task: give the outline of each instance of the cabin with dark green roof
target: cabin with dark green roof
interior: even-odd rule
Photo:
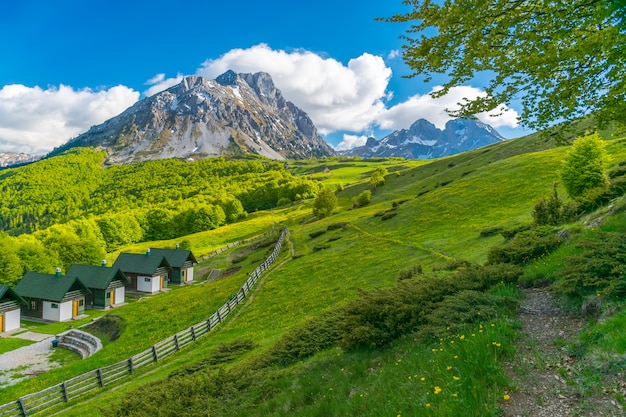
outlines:
[[[113,268],[118,268],[127,276],[126,286],[127,290],[155,294],[168,286],[170,266],[165,257],[161,255],[152,255],[149,249],[143,254],[121,252],[113,265]]]
[[[14,289],[16,293],[26,300],[26,305],[22,305],[21,315],[31,319],[58,322],[71,320],[84,314],[85,304],[85,295],[90,291],[76,276],[62,275],[59,268],[56,274],[48,274],[29,271],[23,276]]]
[[[26,301],[10,287],[5,285],[0,285],[0,333],[14,331],[20,329],[21,313],[21,304],[26,305]]]
[[[170,265],[170,283],[180,285],[186,284],[192,282],[194,278],[194,266],[198,263],[192,252],[188,250],[181,249],[177,247],[176,249],[150,248],[151,255],[164,256]]]
[[[91,291],[86,296],[86,306],[91,308],[100,309],[106,309],[124,304],[125,300],[125,286],[127,281],[127,277],[119,268],[107,267],[104,260],[101,266],[74,264],[68,269],[67,274],[78,277],[81,281]]]

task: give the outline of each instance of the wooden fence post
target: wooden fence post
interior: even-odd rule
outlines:
[[[96,371],[97,376],[99,384],[101,388],[104,388],[104,382],[102,374],[101,368],[98,368]]]
[[[21,398],[20,397],[17,401],[22,417],[27,417],[28,415],[26,411],[26,408]]]
[[[130,374],[132,374],[134,370],[133,365],[133,360],[131,356],[128,360],[129,375]]]
[[[176,351],[180,350],[179,343],[177,335],[174,335],[174,340]]]
[[[65,403],[69,401],[69,394],[67,390],[67,386],[65,380],[61,385],[63,395]]]
[[[220,323],[222,322],[221,314],[220,316],[219,308],[216,312],[219,324]]]
[[[153,361],[156,363],[158,361],[158,357],[156,349],[156,348],[153,344],[152,349]]]
[[[196,338],[194,326],[191,326],[190,330],[191,336],[193,341],[196,341]]]
[[[207,324],[207,331],[210,331],[211,329],[211,319],[210,317],[206,320]]]

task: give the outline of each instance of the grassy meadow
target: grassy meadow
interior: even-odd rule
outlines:
[[[196,415],[201,408],[210,416],[323,416],[338,415],[373,416],[501,416],[501,404],[516,393],[502,369],[502,363],[515,355],[518,324],[512,312],[521,292],[516,283],[498,282],[478,294],[473,290],[444,296],[439,305],[424,302],[422,315],[432,330],[427,336],[415,326],[389,342],[347,347],[342,342],[342,314],[362,307],[357,300],[390,300],[366,307],[380,311],[382,321],[392,319],[401,273],[417,266],[424,271],[407,281],[424,281],[435,278],[454,284],[455,263],[486,264],[490,248],[506,241],[502,235],[487,230],[508,230],[531,225],[533,205],[552,192],[567,147],[556,147],[536,135],[433,161],[331,159],[289,162],[289,169],[296,175],[304,175],[338,189],[338,207],[330,217],[317,220],[311,215],[311,200],[251,213],[240,222],[170,241],[146,242],[119,249],[142,253],[146,247],[172,247],[183,239],[199,258],[231,242],[248,239],[278,227],[288,227],[287,241],[276,263],[264,274],[247,303],[215,330],[182,351],[118,385],[69,403],[57,414],[67,416],[145,416]],[[271,252],[272,246],[243,245],[202,261],[196,268],[196,284],[139,299],[105,313],[120,317],[119,337],[113,341],[104,336],[104,350],[85,360],[64,358],[65,365],[2,390],[0,404],[136,354],[159,341],[210,316],[232,294],[236,292],[258,264]],[[591,359],[626,354],[626,343],[619,330],[626,319],[619,301],[611,305],[618,314],[589,328],[573,346],[583,346]],[[565,261],[581,249],[566,243],[551,253],[524,266],[521,282],[554,281]],[[389,170],[384,183],[372,191],[372,202],[356,209],[352,200],[369,187],[369,175],[380,165]],[[625,139],[607,141],[613,164],[626,160]],[[625,218],[615,215],[603,225],[606,231],[625,232]],[[211,282],[204,282],[211,269],[229,270],[228,275]],[[586,234],[580,223],[570,225],[574,235]],[[412,313],[405,310],[393,320],[408,320]],[[15,348],[2,338],[0,352]],[[68,323],[48,326],[55,334]],[[36,331],[46,332],[46,326],[36,326]],[[110,263],[120,251],[108,255]],[[292,345],[291,338],[304,340]],[[559,195],[566,195],[559,184]]]

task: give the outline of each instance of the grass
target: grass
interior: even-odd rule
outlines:
[[[165,384],[170,372],[207,357],[219,346],[243,338],[253,340],[258,347],[223,367],[223,373],[268,350],[286,332],[357,297],[359,291],[395,286],[399,271],[420,263],[426,270],[460,258],[482,264],[490,247],[503,241],[501,234],[482,237],[480,232],[491,227],[508,228],[530,223],[533,203],[551,192],[565,148],[552,148],[549,141],[533,136],[434,161],[375,161],[335,160],[290,162],[290,170],[312,176],[329,185],[346,185],[339,195],[339,207],[332,217],[315,221],[310,214],[310,200],[270,211],[253,213],[239,223],[185,237],[198,258],[211,252],[213,248],[269,230],[272,226],[287,225],[295,256],[290,259],[289,244],[254,295],[254,302],[238,311],[237,318],[228,322],[197,343],[112,391],[106,391],[65,411],[64,415],[104,415],[100,403],[119,404],[124,395],[149,383]],[[450,334],[433,345],[408,337],[385,349],[347,352],[334,348],[288,367],[255,374],[265,386],[238,391],[240,405],[229,408],[229,415],[440,415],[497,415],[509,387],[499,365],[513,353],[516,324],[503,319],[492,323],[483,322],[483,328],[468,328],[466,334]],[[122,316],[126,327],[117,342],[107,342],[102,352],[87,360],[75,362],[0,393],[0,404],[72,376],[125,358],[208,316],[236,290],[265,255],[264,247],[244,255],[240,247],[203,262],[198,268],[204,270],[241,267],[236,273],[210,284],[189,286],[131,303],[109,313]],[[531,281],[551,276],[573,249],[566,246],[526,268],[526,278]],[[382,164],[389,170],[385,185],[377,187],[368,206],[352,210],[352,199],[368,187],[366,183],[373,169]],[[141,252],[148,246],[174,246],[174,240],[131,246],[123,250]],[[611,141],[609,148],[618,160],[624,152],[624,146]],[[397,215],[385,221],[374,214],[391,210]],[[502,294],[512,294],[511,288],[497,288]],[[332,172],[322,172],[327,165]],[[331,228],[340,223],[346,227]],[[616,347],[608,344],[607,351]]]
[[[12,337],[8,338],[0,338],[0,354],[11,351],[18,348],[30,345],[35,342],[24,339]]]

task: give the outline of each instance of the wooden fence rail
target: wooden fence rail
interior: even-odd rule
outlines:
[[[249,277],[238,292],[230,298],[208,318],[168,338],[157,343],[150,348],[123,361],[78,376],[38,392],[21,397],[17,400],[0,406],[0,417],[27,417],[48,411],[72,400],[98,390],[118,383],[125,378],[133,374],[136,370],[153,364],[177,352],[211,331],[223,321],[245,299],[260,276],[275,260],[280,252],[287,230],[283,229],[271,255],[251,273]],[[247,241],[239,241],[212,253],[209,257]],[[272,231],[261,236],[261,238],[270,235]]]

